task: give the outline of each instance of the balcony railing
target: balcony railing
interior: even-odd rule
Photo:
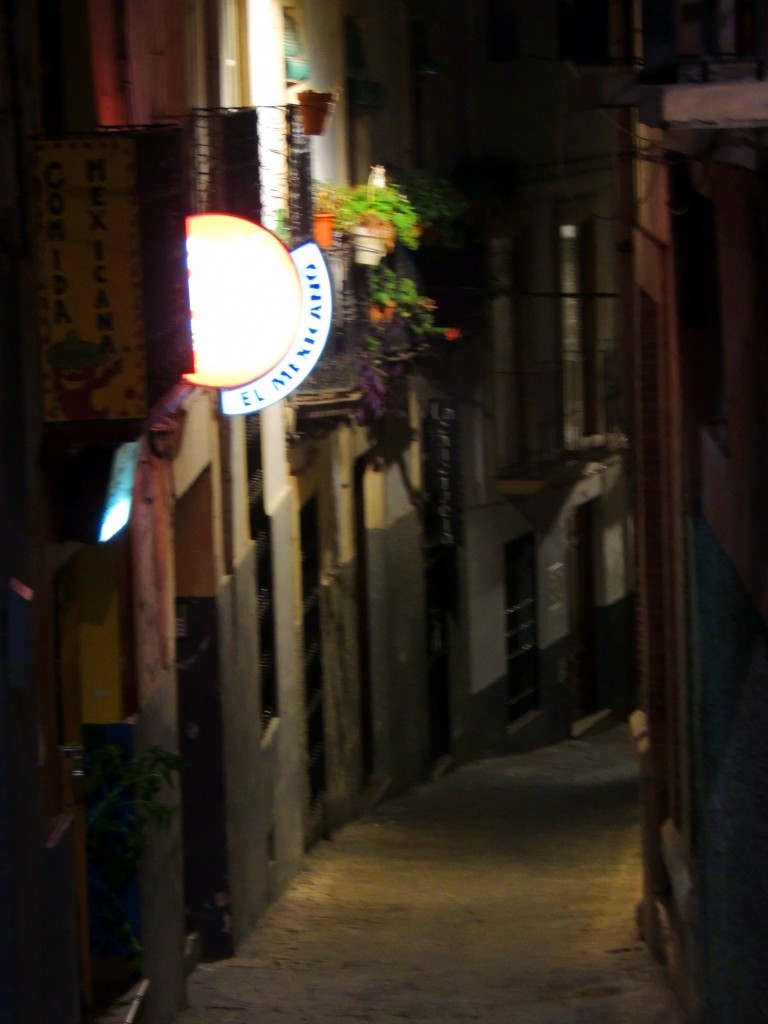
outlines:
[[[560,6],[560,51],[562,57],[582,66],[605,67],[635,67],[646,81],[668,82],[727,80],[736,77],[763,77],[768,50],[768,0],[643,0],[636,6],[629,0],[568,0]]]
[[[190,122],[191,205],[194,212],[219,211],[255,221],[279,233],[288,244],[296,245],[312,236],[311,172],[309,142],[303,132],[298,108],[294,106],[201,109],[193,112]]]
[[[622,436],[620,394],[617,355],[613,348],[588,354],[581,351],[565,353],[561,362],[536,365],[527,371],[497,374],[497,424],[499,428],[498,444],[501,479],[521,483],[542,481],[557,469],[581,454],[615,445]]]
[[[332,329],[322,356],[309,376],[292,396],[292,401],[304,414],[310,406],[337,405],[354,399],[358,396],[367,312],[362,308],[359,288],[355,287],[355,270],[350,247],[344,243],[337,233],[334,237],[334,244],[324,252],[333,288],[334,313]]]
[[[695,81],[726,80],[743,77],[763,78],[768,50],[768,0],[644,0],[642,6],[643,63],[644,77],[661,81]]]

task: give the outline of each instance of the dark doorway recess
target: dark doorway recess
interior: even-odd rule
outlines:
[[[595,597],[594,548],[594,500],[575,507],[571,517],[569,542],[570,554],[569,576],[570,581],[571,633],[571,666],[572,720],[577,721],[598,711],[597,632]]]
[[[324,806],[327,782],[326,769],[326,746],[324,712],[323,651],[320,602],[320,561],[317,500],[313,497],[302,507],[300,521],[302,561],[303,647],[306,730],[306,755],[309,795],[306,841],[308,846],[317,841],[324,834]]]
[[[212,597],[178,597],[176,604],[177,631],[178,715],[179,752],[182,758],[181,788],[185,906],[189,928],[200,934],[203,958],[209,960],[228,958],[233,952],[230,918],[228,860],[226,837],[223,728],[219,675],[219,657],[216,600]]]
[[[451,753],[450,672],[449,637],[449,622],[455,606],[456,580],[456,556],[454,547],[428,549],[426,556],[426,601],[428,681],[429,731],[431,760],[435,762]]]
[[[536,558],[534,534],[528,534],[505,545],[505,574],[506,596],[505,630],[506,634],[507,689],[508,722],[512,723],[527,713],[539,707],[540,700],[537,644]]]
[[[275,636],[276,628],[274,604],[274,586],[271,520],[265,509],[264,478],[262,462],[260,420],[258,416],[246,417],[249,520],[251,533],[256,549],[256,573],[261,701],[262,731],[266,731],[271,721],[279,715],[277,676],[277,653]]]
[[[367,465],[366,456],[356,459],[354,473],[356,581],[357,627],[358,637],[362,755],[361,760],[362,784],[366,784],[374,771],[374,754],[370,660],[369,613],[368,590],[368,552],[366,540],[364,487],[364,478]]]

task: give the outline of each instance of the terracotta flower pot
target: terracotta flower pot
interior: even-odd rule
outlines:
[[[393,300],[389,300],[385,304],[379,303],[375,303],[370,307],[369,316],[371,323],[375,324],[388,323],[392,321],[398,304]]]
[[[323,132],[328,114],[332,111],[334,103],[334,93],[319,93],[309,90],[298,94],[298,98],[304,133],[308,135],[319,135]]]
[[[333,214],[319,213],[314,216],[313,232],[316,243],[322,248],[330,248],[333,243],[333,232],[335,219]]]

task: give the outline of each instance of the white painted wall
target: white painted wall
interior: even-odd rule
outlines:
[[[596,500],[594,550],[595,603],[599,606],[607,606],[626,597],[631,588],[629,555],[632,548],[627,533],[627,483],[620,461],[616,460],[607,464],[595,464],[565,498],[553,495],[553,513],[551,526],[539,537],[537,556],[538,628],[538,645],[544,648],[564,638],[570,631],[570,610],[568,587],[568,563],[569,559],[568,520],[575,507],[588,501]]]
[[[567,636],[570,631],[570,613],[568,597],[568,550],[566,530],[569,506],[566,506],[547,532],[539,536],[537,548],[537,592],[538,644],[540,648],[545,648]]]
[[[341,4],[336,0],[320,3],[315,0],[306,0],[300,8],[300,20],[307,57],[312,69],[310,80],[294,91],[309,88],[323,92],[337,93],[337,103],[323,134],[311,138],[311,152],[313,175],[319,181],[345,181],[347,176],[347,138],[345,126],[347,118],[345,47]]]
[[[287,189],[284,106],[287,100],[283,46],[283,21],[282,4],[273,0],[247,0],[247,30],[250,103],[259,108],[260,160],[262,179],[262,219],[265,226],[271,229],[276,227],[279,210],[287,208]]]
[[[506,673],[504,545],[531,529],[524,518],[511,504],[505,503],[466,510],[464,524],[464,560],[466,575],[466,597],[469,656],[470,693],[475,694],[491,685]]]
[[[276,0],[248,0],[247,8],[249,85],[252,104],[256,106],[283,105],[286,101],[285,70],[283,50],[283,23],[282,4]]]
[[[245,437],[245,416],[235,416],[230,418],[230,473],[232,529],[232,548],[234,564],[238,563],[252,544],[248,514],[248,486],[247,459]]]
[[[599,562],[597,604],[607,606],[624,598],[632,589],[630,553],[632,549],[629,533],[629,499],[627,479],[618,460],[607,468],[604,474],[602,499],[599,504],[598,539],[597,555]]]
[[[183,495],[194,481],[213,458],[215,446],[215,435],[212,429],[215,412],[215,394],[211,391],[197,387],[184,402],[185,417],[183,424],[180,450],[172,465],[174,494],[177,499]]]

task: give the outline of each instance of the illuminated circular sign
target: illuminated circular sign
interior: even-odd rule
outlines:
[[[307,243],[291,253],[273,233],[249,221],[223,214],[205,214],[187,218],[187,248],[190,303],[195,364],[194,372],[183,376],[189,383],[221,389],[223,411],[229,414],[253,412],[285,397],[306,377],[320,356],[330,329],[332,301],[329,275],[321,252],[314,243]]]
[[[222,412],[231,415],[258,411],[284,398],[304,381],[317,362],[323,350],[330,330],[332,310],[332,288],[327,266],[321,251],[313,241],[300,246],[290,254],[298,273],[301,290],[300,317],[296,334],[280,360],[269,372],[241,387],[222,391],[221,398]]]

